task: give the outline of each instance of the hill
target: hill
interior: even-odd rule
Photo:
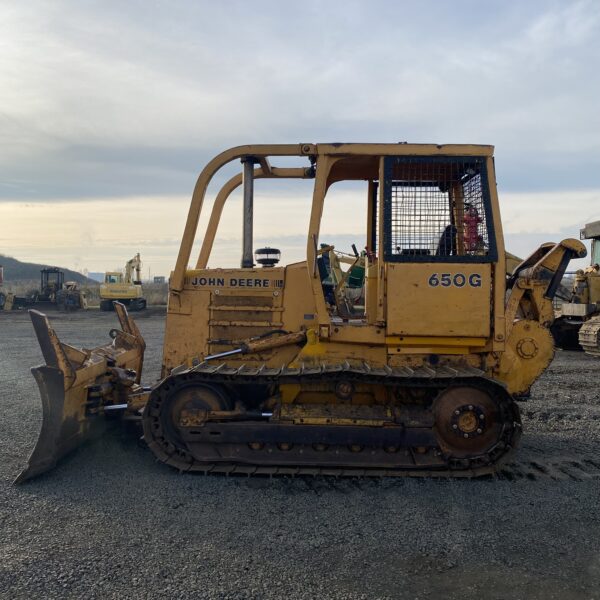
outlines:
[[[24,281],[38,281],[40,277],[40,270],[47,267],[54,267],[58,265],[50,265],[22,262],[11,257],[0,254],[0,264],[4,269],[4,281],[7,283],[14,283]],[[97,285],[97,283],[78,272],[61,268],[65,274],[65,281],[75,281],[83,285]]]

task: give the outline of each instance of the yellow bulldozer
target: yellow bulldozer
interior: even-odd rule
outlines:
[[[105,273],[104,281],[100,286],[100,310],[107,311],[113,310],[114,302],[119,302],[127,306],[130,311],[136,311],[145,309],[147,304],[146,300],[143,295],[141,276],[141,269],[142,265],[139,252],[134,257],[127,262],[123,271],[113,271]]]
[[[51,468],[59,458],[90,435],[95,423],[112,414],[140,421],[145,442],[159,460],[179,470],[205,473],[478,476],[493,473],[516,449],[522,431],[518,405],[554,357],[554,344],[549,328],[554,318],[552,299],[571,258],[585,256],[585,246],[577,239],[543,244],[508,274],[491,145],[377,144],[244,145],[223,152],[208,163],[196,183],[177,261],[170,278],[161,379],[149,388],[140,384],[145,344],[137,326],[121,303],[114,304],[121,328],[111,331],[112,342],[92,350],[81,350],[60,341],[43,313],[30,312],[46,365],[32,369],[41,393],[44,415],[40,437],[19,482]],[[254,180],[314,179],[305,259],[283,267],[278,264],[279,253],[264,248],[258,257],[253,254]],[[364,273],[360,295],[350,286],[350,275],[336,278],[332,295],[322,261],[336,249],[321,246],[321,219],[331,186],[347,181],[364,182]],[[243,186],[243,249],[239,268],[207,268],[224,204],[237,187]],[[241,159],[242,171],[224,183],[216,197],[195,266],[188,267],[208,184],[221,167]],[[300,166],[276,167],[270,162],[278,157],[299,157]]]
[[[571,288],[567,294],[563,296],[563,301],[558,309],[555,321],[551,328],[558,346],[564,349],[573,350],[583,349],[587,353],[594,356],[600,356],[600,220],[584,225],[579,238],[591,240],[591,261],[588,267],[576,271],[573,278]]]

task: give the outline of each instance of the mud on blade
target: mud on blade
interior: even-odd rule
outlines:
[[[122,304],[115,303],[115,308],[122,329],[111,331],[112,343],[89,350],[81,350],[60,341],[45,315],[35,310],[29,311],[46,365],[31,369],[39,388],[43,412],[41,431],[27,466],[16,478],[15,483],[21,483],[54,467],[59,459],[85,441],[91,434],[95,420],[104,413],[105,408],[119,404],[127,404],[131,394],[142,390],[139,385],[145,344],[136,324],[130,317]]]

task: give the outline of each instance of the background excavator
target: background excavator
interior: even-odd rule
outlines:
[[[590,355],[600,356],[600,220],[585,225],[580,234],[581,239],[591,239],[591,260],[589,266],[574,273],[571,287],[559,308],[552,329],[557,345],[563,349],[574,350],[582,349]]]
[[[88,437],[97,422],[112,414],[140,421],[145,442],[159,460],[179,470],[205,473],[478,476],[493,473],[517,448],[521,432],[518,402],[526,399],[531,386],[552,361],[555,346],[549,330],[554,318],[552,301],[570,259],[585,256],[585,247],[578,239],[544,244],[516,265],[508,279],[492,146],[404,144],[245,145],[218,154],[201,172],[195,188],[175,268],[170,278],[161,381],[144,388],[141,379],[145,342],[123,303],[114,303],[121,327],[111,331],[112,341],[94,350],[81,350],[60,341],[43,313],[30,311],[46,365],[32,369],[41,393],[44,415],[40,437],[18,483],[50,469],[60,457]],[[254,180],[314,179],[305,260],[284,266],[261,255],[262,268],[256,268],[253,253]],[[364,182],[364,253],[360,259],[364,272],[359,295],[344,274],[333,280],[319,262],[337,249],[320,247],[322,213],[331,187],[346,181]],[[223,207],[234,189],[243,184],[243,238],[241,264],[239,268],[207,268]],[[225,182],[215,199],[196,265],[188,268],[207,187],[220,168],[240,159],[243,171]],[[279,169],[271,164],[272,157],[299,157],[304,165]]]
[[[128,307],[130,311],[137,311],[145,309],[147,304],[143,294],[141,276],[142,263],[138,252],[133,258],[126,262],[124,271],[105,272],[104,282],[100,286],[100,310],[107,311],[113,310],[113,304],[115,301],[123,304]]]

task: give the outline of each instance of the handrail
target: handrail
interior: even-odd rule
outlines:
[[[239,173],[226,182],[221,189],[215,199],[202,244],[200,253],[196,265],[196,269],[205,269],[211,253],[224,206],[231,193],[241,185],[243,180],[242,173]],[[278,168],[269,166],[269,170],[265,173],[262,167],[254,169],[254,179],[277,178],[291,178],[308,179],[314,177],[310,168]]]
[[[311,144],[278,144],[276,145],[249,145],[234,147],[219,154],[208,163],[200,174],[195,186],[177,259],[170,286],[171,292],[178,293],[183,289],[185,271],[190,258],[203,203],[208,185],[212,179],[217,170],[233,160],[247,156],[253,156],[257,158],[269,156],[307,156],[316,152],[316,146]]]

